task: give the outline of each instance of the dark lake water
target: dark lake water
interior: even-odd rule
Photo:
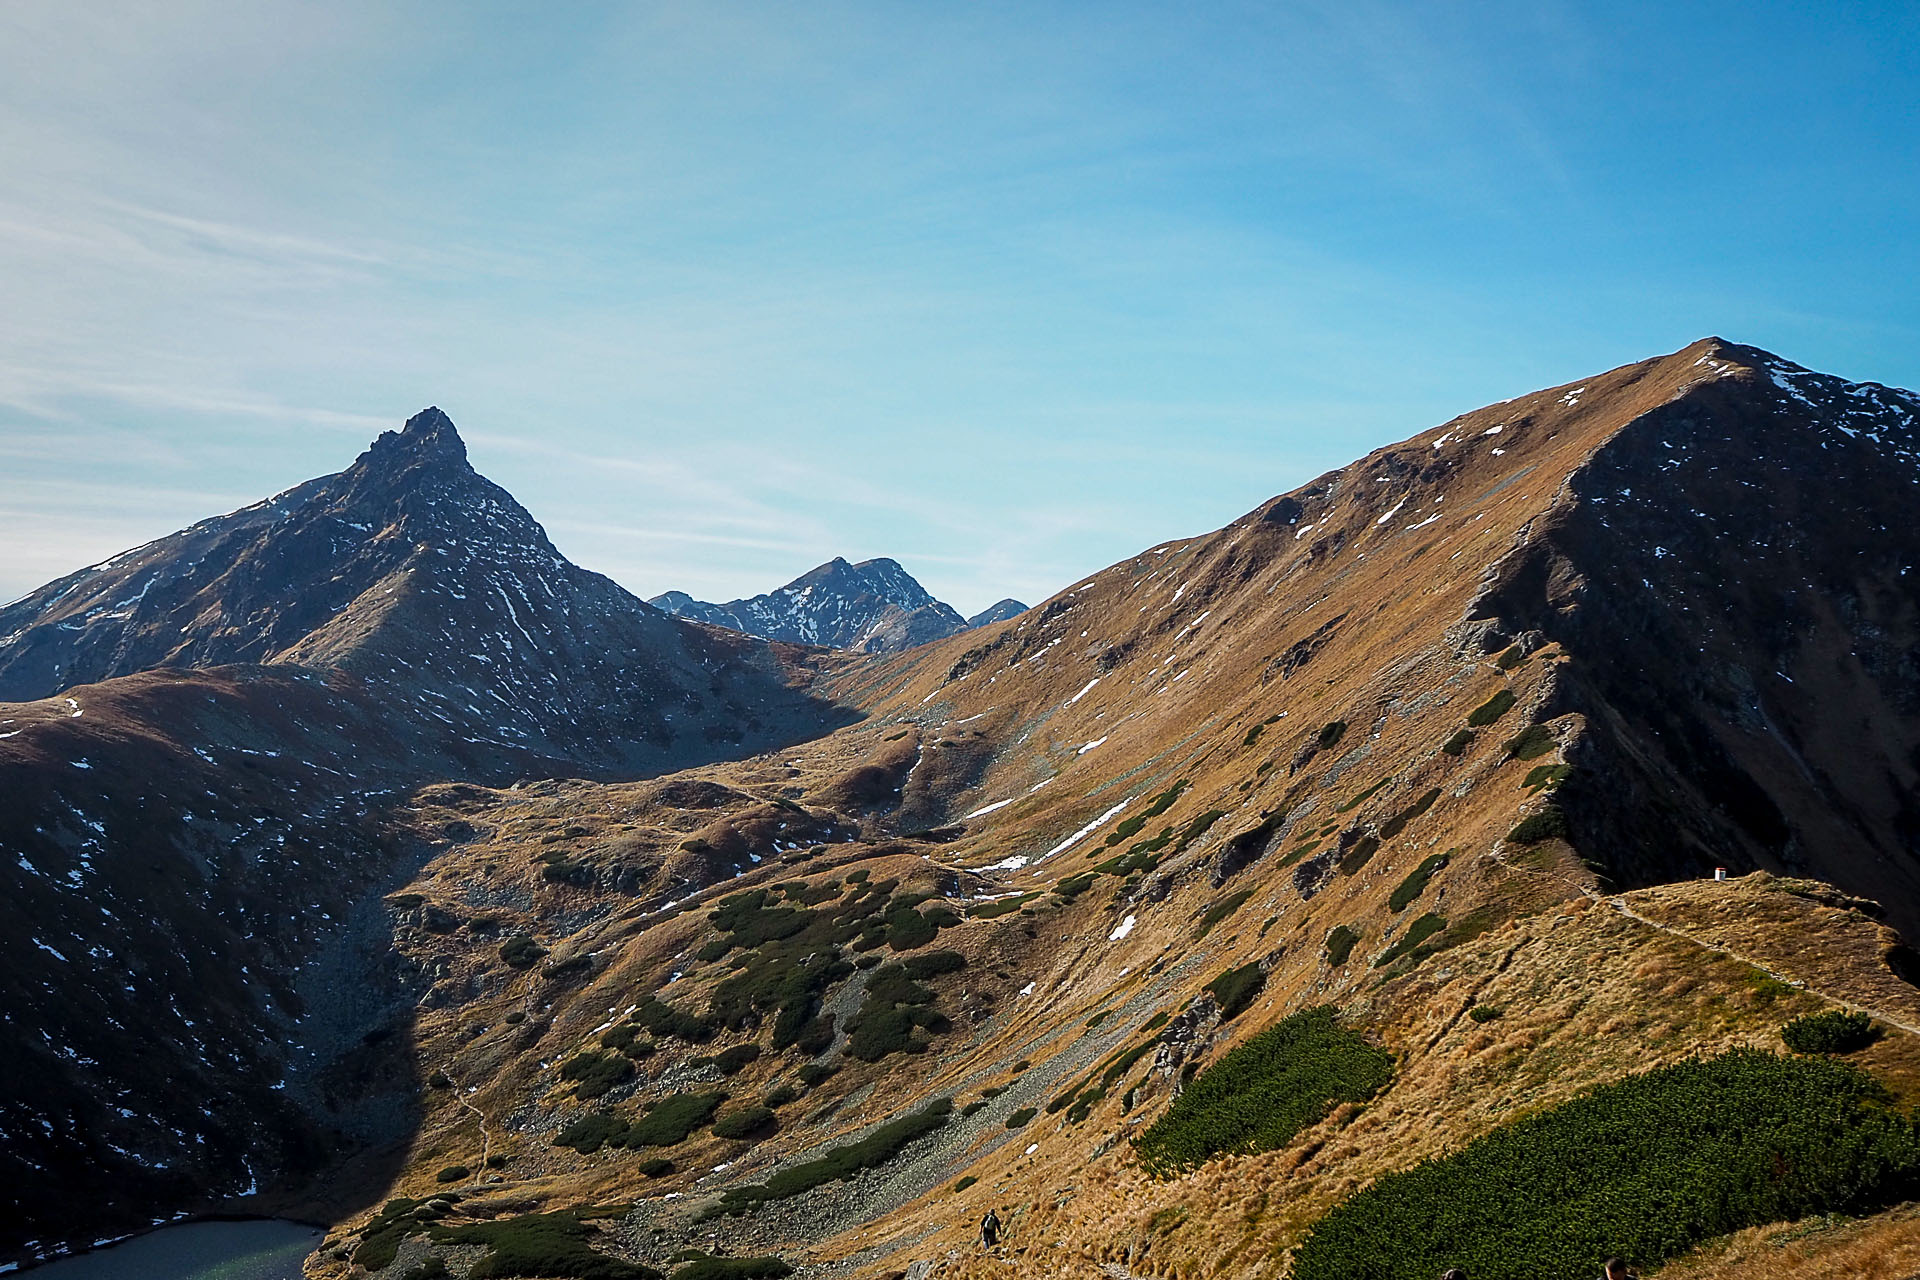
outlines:
[[[32,1280],[300,1280],[303,1260],[319,1245],[324,1233],[309,1226],[275,1219],[237,1222],[201,1222],[164,1228],[119,1244],[38,1267],[21,1275]]]

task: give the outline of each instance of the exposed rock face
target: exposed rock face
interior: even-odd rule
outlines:
[[[696,600],[682,592],[666,592],[648,602],[665,612],[770,639],[878,653],[906,649],[1021,612],[1025,607],[1005,599],[974,620],[964,619],[949,606],[935,599],[893,559],[880,558],[853,564],[838,557],[771,593],[718,605]]]
[[[1556,506],[1516,550],[1493,567],[1469,623],[1493,625],[1484,643],[1559,643],[1572,657],[1536,719],[1576,712],[1581,731],[1568,758],[1578,768],[1560,794],[1579,840],[1628,884],[1710,875],[1715,866],[1814,875],[1885,902],[1903,929],[1920,930],[1920,620],[1920,547],[1899,513],[1920,504],[1920,395],[1814,373],[1753,348],[1714,342],[1695,357],[1700,380],[1629,421],[1566,475]],[[1518,438],[1539,428],[1521,413],[1508,430]]]
[[[656,770],[816,734],[835,717],[789,687],[789,674],[769,646],[669,619],[612,583],[561,558],[531,514],[472,468],[451,420],[430,408],[380,438],[349,468],[69,575],[0,610],[0,699],[24,700],[161,666],[203,668],[229,663],[292,664],[348,672],[401,715],[433,722],[444,735],[597,770]]]

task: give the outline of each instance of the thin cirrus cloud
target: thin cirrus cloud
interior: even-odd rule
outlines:
[[[1807,13],[1789,6],[1497,3],[1469,14],[1380,0],[1169,11],[1162,6],[584,5],[537,13],[505,5],[68,4],[23,0],[0,15],[0,279],[0,504],[35,549],[0,558],[0,595],[348,462],[368,438],[432,402],[453,414],[480,468],[526,502],[571,556],[643,594],[754,595],[833,555],[898,557],[936,593],[970,612],[1007,593],[1036,599],[1142,547],[1216,526],[1329,467],[1478,405],[1720,333],[1855,376],[1916,383],[1913,185],[1912,18]]]

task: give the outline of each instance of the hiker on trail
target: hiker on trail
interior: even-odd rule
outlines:
[[[990,1250],[994,1248],[998,1242],[1001,1224],[996,1211],[990,1208],[980,1223],[980,1233],[983,1247]]]
[[[1616,1256],[1607,1259],[1604,1263],[1600,1280],[1638,1280],[1638,1277],[1631,1272],[1626,1261],[1620,1257]]]

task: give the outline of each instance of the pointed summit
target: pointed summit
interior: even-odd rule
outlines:
[[[401,431],[384,431],[357,461],[356,466],[384,469],[420,464],[464,467],[468,465],[466,449],[452,420],[440,409],[430,406],[408,419]]]

